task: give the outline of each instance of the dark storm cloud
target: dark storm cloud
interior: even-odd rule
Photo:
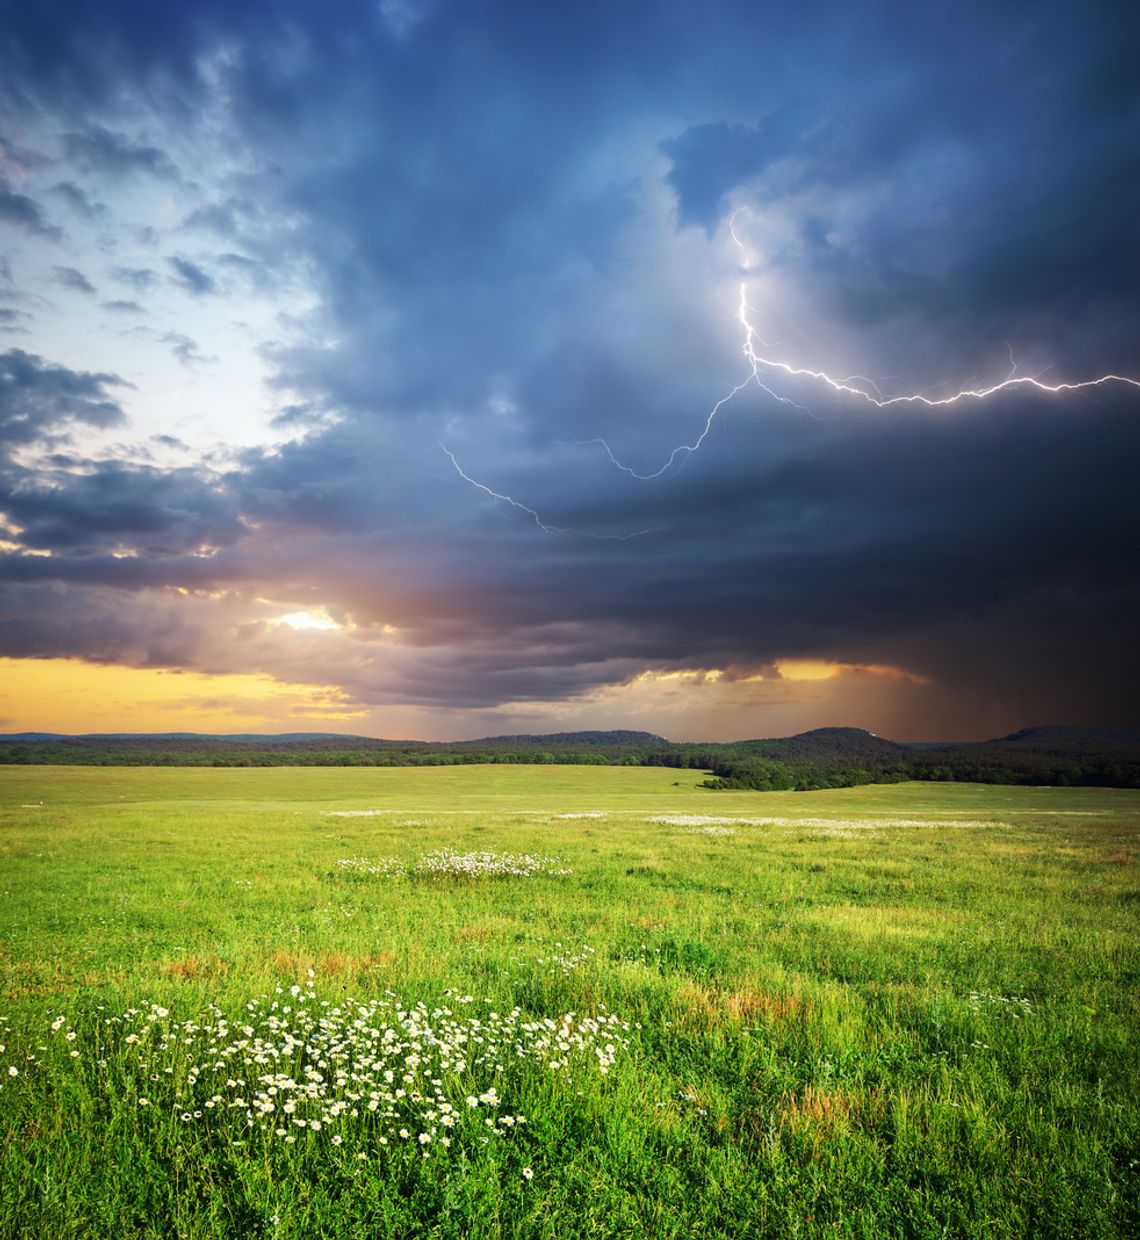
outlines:
[[[272,423],[275,428],[285,429],[310,428],[320,424],[323,419],[320,412],[305,404],[291,404],[284,407],[279,413],[274,416]]]
[[[69,423],[100,427],[113,426],[122,422],[125,415],[111,392],[116,387],[131,387],[129,383],[114,374],[74,371],[18,349],[12,349],[0,355],[0,448],[35,442],[47,434],[56,434]]]
[[[52,277],[55,283],[66,289],[88,295],[95,295],[97,290],[91,283],[84,274],[74,267],[55,265],[52,269]]]
[[[0,504],[10,520],[21,528],[21,544],[32,549],[75,554],[128,550],[154,556],[170,556],[231,543],[242,533],[231,502],[226,493],[192,469],[160,469],[99,461],[90,463],[83,472],[39,471],[34,475],[17,476],[8,494],[0,498]]]
[[[195,295],[210,294],[217,292],[217,287],[213,278],[195,263],[179,256],[170,256],[167,261],[175,272],[175,283],[187,291]]]
[[[656,483],[626,478],[584,441],[602,434],[646,471],[698,434],[709,408],[743,377],[735,319],[738,270],[723,224],[732,209],[754,250],[747,275],[759,325],[805,364],[827,366],[838,340],[863,372],[919,386],[1005,367],[1006,341],[1058,379],[1133,368],[1140,290],[1140,94],[1135,73],[1136,13],[1060,6],[734,5],[434,5],[412,8],[203,5],[103,11],[65,3],[50,35],[37,13],[14,12],[0,56],[9,97],[67,110],[68,158],[90,174],[173,176],[174,138],[199,109],[224,96],[227,140],[249,165],[184,224],[240,240],[207,265],[171,256],[175,282],[221,306],[234,272],[268,280],[290,262],[310,273],[317,306],[309,334],[261,345],[295,443],[245,452],[218,485],[205,476],[97,465],[21,479],[12,519],[52,557],[8,556],[0,573],[21,583],[19,642],[51,629],[55,650],[147,660],[160,627],[152,592],[236,587],[332,607],[357,626],[319,671],[365,700],[477,706],[571,696],[651,669],[757,668],[789,656],[900,664],[983,697],[994,683],[1009,703],[1068,717],[1134,718],[1134,657],[1121,620],[1137,602],[1127,557],[1140,529],[1134,481],[1140,415],[1134,389],[1104,388],[1060,398],[1015,391],[983,404],[878,410],[812,384],[765,376],[815,416],[746,390],[724,409],[699,453]],[[601,533],[657,531],[626,543],[543,533],[528,515],[464,482],[436,444],[446,442],[471,476],[537,510],[549,525]],[[216,656],[277,672],[296,669],[283,641],[244,636]],[[147,142],[122,136],[108,113],[127,91],[146,123]],[[205,610],[174,643],[191,666],[208,647]],[[386,665],[369,635],[389,623],[399,629],[399,653]],[[149,268],[117,269],[116,277],[141,293],[158,282]],[[209,557],[180,554],[201,542],[226,549]],[[82,637],[82,608],[102,618]]]
[[[770,117],[753,127],[718,122],[692,126],[664,143],[681,221],[715,229],[730,190],[740,190],[744,200],[774,206],[800,195],[814,203],[799,240],[768,260],[812,281],[819,304],[843,322],[858,324],[910,313],[936,325],[953,351],[976,352],[988,338],[1041,339],[1061,349],[1085,348],[1095,369],[1126,341],[1115,324],[1134,320],[1140,308],[1140,251],[1132,224],[1140,209],[1140,185],[1133,152],[1140,123],[1134,68],[1126,48],[1140,31],[1135,13],[1091,22],[1059,5],[1039,8],[1009,40],[1008,18],[1000,6],[987,12],[913,12],[893,25],[889,40],[854,72],[810,94],[810,103],[782,111],[774,134]],[[1102,349],[1074,329],[1086,316],[1103,319],[1110,349]],[[890,74],[873,73],[884,49],[894,53]]]
[[[803,154],[807,127],[798,107],[787,107],[754,127],[717,122],[690,127],[676,137],[661,142],[661,150],[672,162],[666,181],[677,194],[679,217],[682,225],[698,224],[711,234],[720,223],[728,194],[737,187],[756,178],[775,160]]]
[[[12,585],[0,585],[0,646],[10,657],[43,658],[79,656],[96,663],[116,663],[137,666],[179,666],[201,655],[204,633],[189,615],[143,597],[138,599],[129,614],[124,613],[121,593],[83,585]]]
[[[243,581],[335,598],[356,625],[396,622],[415,656],[381,676],[360,644],[358,660],[338,651],[335,678],[363,699],[477,707],[555,698],[626,679],[639,669],[726,666],[747,670],[772,659],[800,656],[850,659],[862,651],[905,650],[911,669],[956,680],[1004,675],[994,661],[1017,642],[1011,619],[987,628],[987,617],[1023,615],[1035,649],[1060,652],[1068,643],[1082,668],[1112,664],[1110,653],[1079,648],[1087,614],[1125,613],[1137,591],[1122,575],[1119,533],[1140,521],[1129,478],[1140,439],[1129,406],[1113,400],[1085,410],[1085,434],[1074,446],[1063,409],[1008,402],[994,414],[976,411],[961,424],[853,425],[825,437],[811,423],[800,427],[780,462],[756,473],[743,463],[765,438],[759,427],[744,427],[705,462],[695,462],[640,515],[673,527],[641,542],[602,545],[534,534],[473,494],[467,524],[448,523],[448,543],[423,539],[423,524],[451,481],[443,475],[415,507],[396,467],[379,472],[358,439],[314,452],[254,461],[230,479],[207,530],[203,482],[186,474],[168,496],[152,473],[139,478],[103,470],[94,481],[59,482],[64,494],[34,495],[13,514],[58,554],[6,565],[8,579],[127,589],[176,585],[209,589]],[[917,636],[946,625],[989,635],[953,657]],[[158,559],[199,538],[230,539],[228,553],[206,560]],[[151,547],[138,559],[74,558],[98,542]],[[545,497],[562,519],[577,519],[572,494],[554,489]],[[262,527],[255,540],[233,523],[231,501]],[[1104,712],[1121,713],[1123,690],[1114,699],[1105,682],[1098,691]],[[194,512],[198,523],[185,528],[168,514]],[[1019,491],[1007,487],[1011,463],[1018,464]]]

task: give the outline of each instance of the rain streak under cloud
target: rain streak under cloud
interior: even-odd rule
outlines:
[[[940,13],[888,5],[461,4],[345,2],[313,5],[28,6],[7,16],[0,51],[0,730],[329,730],[439,738],[585,727],[644,727],[680,739],[728,739],[844,722],[902,738],[987,736],[1032,723],[1135,723],[1140,390],[1128,381],[1067,388],[1102,375],[1140,377],[1140,90],[1131,56],[1140,22],[1117,7],[965,5]],[[938,400],[1027,378],[979,399]],[[921,392],[931,403],[875,403]]]

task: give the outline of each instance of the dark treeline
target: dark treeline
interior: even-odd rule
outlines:
[[[274,766],[430,766],[476,764],[570,764],[658,766],[709,772],[705,785],[713,789],[808,790],[911,780],[1002,784],[1140,787],[1140,733],[1103,729],[1059,728],[1029,729],[995,741],[965,744],[903,745],[857,729],[819,729],[793,737],[725,743],[678,744],[646,732],[597,732],[499,737],[460,742],[422,742],[319,735],[286,738],[182,736],[34,736],[0,738],[0,764],[44,764],[257,767]]]
[[[615,732],[583,732],[530,737],[514,736],[455,742],[427,742],[316,735],[276,740],[270,737],[240,738],[196,736],[40,736],[0,738],[0,764],[48,764],[254,767],[259,766],[427,766],[499,763],[526,764],[640,765],[651,750],[669,743],[649,733]]]

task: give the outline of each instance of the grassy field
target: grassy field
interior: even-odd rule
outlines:
[[[1140,1233],[1140,793],[916,784],[804,794],[709,793],[696,772],[636,768],[486,767],[399,769],[98,769],[0,767],[0,1233],[4,1236],[1019,1236],[1130,1237]]]

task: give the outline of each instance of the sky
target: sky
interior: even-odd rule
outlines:
[[[1034,724],[1138,724],[1140,467],[1140,11],[1118,4],[729,2],[354,0],[59,3],[6,6],[0,29],[0,731],[324,731],[433,740],[585,728],[641,728],[679,740],[730,740],[848,724],[901,740],[982,739]]]

